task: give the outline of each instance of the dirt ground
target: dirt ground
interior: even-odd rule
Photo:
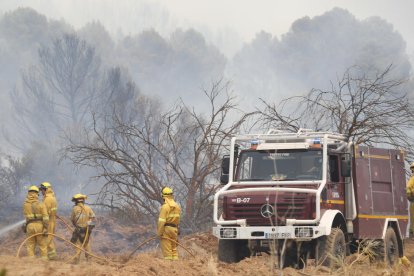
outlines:
[[[15,256],[25,236],[19,229],[13,230],[6,236],[0,237],[0,271],[5,269],[7,275],[126,275],[264,275],[414,275],[414,241],[405,242],[405,254],[408,259],[413,262],[412,266],[399,265],[389,268],[380,263],[371,263],[366,259],[355,255],[347,257],[344,265],[336,270],[330,270],[324,267],[315,267],[311,262],[304,270],[297,270],[290,268],[279,270],[275,265],[275,257],[266,255],[250,257],[236,264],[226,264],[217,261],[217,239],[208,232],[199,233],[181,237],[179,241],[183,247],[179,247],[180,261],[167,261],[162,259],[157,239],[144,243],[153,237],[153,226],[120,226],[111,220],[99,221],[93,235],[92,252],[102,259],[95,258],[87,262],[82,255],[81,264],[72,264],[75,249],[58,240],[56,243],[59,256],[57,260],[51,261],[44,261],[38,258],[26,258],[26,250],[23,245],[19,258]],[[57,234],[70,240],[70,232],[65,225],[59,223]],[[137,252],[128,258],[138,245],[142,245]]]

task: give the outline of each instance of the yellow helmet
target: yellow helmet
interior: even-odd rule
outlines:
[[[45,189],[51,188],[51,184],[48,182],[43,182],[41,183],[39,188],[42,189],[47,190]]]
[[[76,194],[72,197],[72,201],[78,201],[87,199],[87,196],[79,193],[77,194]]]
[[[29,187],[28,191],[30,192],[33,191],[39,193],[39,188],[37,186],[33,185],[34,186]]]
[[[410,169],[413,170],[414,168],[414,162],[412,162],[410,166]]]
[[[169,187],[163,187],[161,192],[163,197],[164,196],[172,195],[173,193],[172,189]]]

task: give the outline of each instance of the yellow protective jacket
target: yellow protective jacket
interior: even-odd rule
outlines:
[[[50,189],[52,188],[48,188],[45,193],[43,200],[44,205],[45,204],[49,217],[49,219],[55,221],[56,219],[57,205],[57,201],[55,197],[54,192]]]
[[[414,201],[414,175],[412,176],[411,176],[407,183],[406,192],[407,199],[410,201]]]
[[[42,222],[43,224],[44,229],[48,229],[49,218],[45,205],[41,202],[39,202],[38,197],[38,193],[34,192],[28,192],[28,194],[25,201],[23,205],[23,213],[26,219],[26,223],[38,222]]]
[[[180,206],[176,203],[172,197],[173,196],[165,196],[164,199],[164,203],[161,207],[160,213],[157,226],[157,235],[161,237],[164,232],[164,229],[166,225],[166,224],[171,226],[174,225],[178,228],[178,226],[180,222],[180,216],[181,210]]]
[[[77,203],[73,208],[72,210],[71,217],[72,224],[76,227],[84,228],[88,226],[88,221],[91,221],[94,217],[95,219],[95,215],[91,208],[83,203]]]

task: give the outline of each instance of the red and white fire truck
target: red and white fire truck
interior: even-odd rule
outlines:
[[[301,129],[296,133],[289,133],[273,130],[266,134],[235,135],[231,140],[230,154],[223,158],[221,182],[224,186],[214,196],[214,222],[213,233],[219,240],[218,259],[225,262],[237,262],[246,257],[263,252],[278,254],[280,267],[290,266],[300,268],[304,266],[309,258],[314,258],[318,263],[331,266],[336,259],[341,259],[353,252],[361,245],[375,240],[377,256],[392,265],[403,253],[403,243],[408,221],[408,208],[405,193],[406,177],[404,166],[404,152],[400,150],[377,148],[357,145],[340,134],[324,132],[315,132]]]

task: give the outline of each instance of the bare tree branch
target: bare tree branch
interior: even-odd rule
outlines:
[[[66,153],[76,164],[96,167],[100,172],[97,177],[104,179],[106,183],[100,191],[99,200],[103,205],[115,209],[132,212],[134,218],[155,218],[158,214],[159,205],[162,201],[161,192],[162,187],[167,185],[172,187],[177,201],[181,204],[183,211],[183,222],[186,227],[197,230],[211,220],[212,196],[218,187],[216,183],[219,175],[221,156],[229,145],[229,139],[253,113],[243,114],[235,118],[237,107],[233,102],[234,98],[229,95],[229,84],[221,80],[212,84],[211,89],[203,91],[210,106],[209,113],[205,115],[199,113],[182,102],[166,112],[162,112],[160,103],[143,96],[138,98],[134,105],[129,107],[128,116],[121,115],[119,110],[113,109],[110,117],[97,114],[93,116],[93,131],[83,133],[84,139],[80,140],[76,137],[69,137],[70,144],[66,149]]]
[[[344,74],[342,78],[337,80],[336,84],[332,84],[331,89],[327,91],[318,89],[313,89],[305,96],[294,97],[283,100],[279,105],[265,103],[265,108],[261,113],[265,126],[291,130],[295,131],[300,127],[310,128],[316,130],[320,130],[337,132],[345,135],[359,144],[371,145],[376,144],[383,144],[391,147],[404,149],[412,157],[413,139],[409,133],[414,123],[414,107],[406,93],[401,91],[406,80],[402,79],[390,79],[389,76],[392,69],[391,65],[382,72],[370,77],[360,73],[357,67],[349,68]],[[291,112],[286,112],[286,106]]]

